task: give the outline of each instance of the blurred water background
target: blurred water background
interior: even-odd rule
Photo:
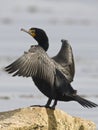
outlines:
[[[16,108],[25,107],[36,104],[46,104],[47,98],[42,94],[37,89],[30,78],[14,77],[14,78],[9,75],[3,71],[3,68],[9,64],[22,55],[24,51],[28,50],[31,45],[36,43],[33,38],[24,33],[19,30],[22,28],[28,29],[31,27],[38,27],[44,29],[49,37],[50,45],[48,52],[49,55],[52,56],[56,55],[59,50],[61,46],[61,39],[67,39],[71,45],[73,49],[76,66],[76,72],[74,80],[72,84],[73,88],[78,90],[78,93],[88,99],[93,101],[98,104],[98,1],[96,0],[28,0],[30,1],[24,0],[19,0],[15,1],[11,0],[0,0],[0,111],[6,111],[11,110]],[[98,108],[89,109],[81,107],[78,103],[72,102],[64,103],[66,102],[58,102],[57,108],[61,109],[70,114],[76,116],[91,120],[95,122],[98,130]]]

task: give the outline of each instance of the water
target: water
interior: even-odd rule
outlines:
[[[98,104],[98,59],[97,61],[98,55],[98,18],[97,14],[98,10],[98,0],[70,0],[71,1],[63,0],[59,1],[55,0],[29,0],[29,2],[21,0],[14,1],[10,0],[7,1],[3,0],[0,5],[0,111],[5,111],[14,109],[22,107],[26,107],[34,104],[38,104],[42,105],[46,103],[47,98],[40,93],[35,86],[30,78],[14,77],[14,78],[9,75],[3,71],[3,67],[9,64],[22,55],[24,51],[28,50],[31,44],[37,44],[31,37],[24,33],[20,31],[21,27],[27,29],[31,27],[39,27],[44,29],[49,37],[50,45],[48,52],[49,55],[52,56],[56,55],[59,50],[61,46],[60,39],[68,39],[73,49],[75,59],[76,67],[76,72],[74,80],[72,84],[75,89],[77,89],[80,95],[85,95],[87,99],[94,101]],[[58,102],[57,108],[61,109],[70,114],[76,116],[91,120],[95,122],[98,130],[98,108],[89,109],[83,108],[77,103],[73,102],[67,102],[69,103],[62,102]]]

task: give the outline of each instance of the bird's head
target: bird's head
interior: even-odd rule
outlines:
[[[44,30],[43,30],[39,28],[30,28],[28,31],[22,28],[21,31],[23,31],[31,35],[38,43],[41,47],[43,47],[44,50],[47,51],[49,45],[48,42],[48,38]]]

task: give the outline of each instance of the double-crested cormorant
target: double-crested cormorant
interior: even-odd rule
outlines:
[[[8,73],[13,73],[13,76],[17,76],[15,75],[26,77],[32,77],[33,80],[35,84],[41,92],[49,98],[47,102],[46,107],[50,107],[51,101],[54,100],[54,102],[51,108],[55,108],[56,105],[58,100],[61,101],[76,101],[82,105],[84,107],[94,107],[98,106],[98,105],[81,97],[78,94],[77,96],[77,91],[72,88],[71,84],[70,84],[73,80],[75,69],[74,64],[74,60],[71,46],[68,44],[67,40],[61,40],[62,42],[62,46],[59,52],[55,57],[51,58],[48,56],[46,52],[49,46],[48,38],[46,34],[42,29],[36,28],[32,28],[27,31],[24,29],[20,29],[25,32],[26,32],[32,36],[38,43],[38,45],[32,45],[28,52],[24,52],[24,54],[14,62],[5,68],[6,71],[8,71]]]

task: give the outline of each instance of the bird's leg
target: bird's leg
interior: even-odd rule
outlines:
[[[54,100],[54,102],[51,108],[54,109],[55,109],[55,107],[57,104],[57,100]]]
[[[51,103],[52,99],[49,98],[45,106],[45,107],[49,108],[47,107],[51,107],[49,106]]]

